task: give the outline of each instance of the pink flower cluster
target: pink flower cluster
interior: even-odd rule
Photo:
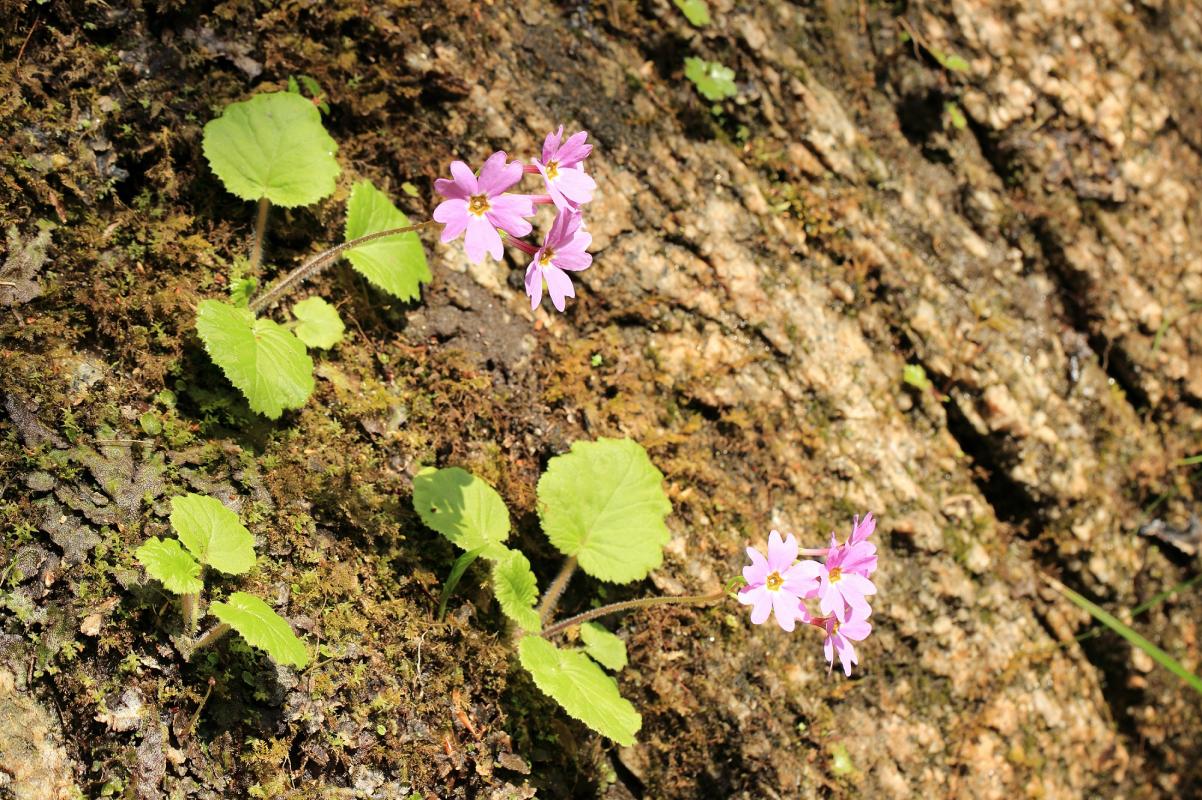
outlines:
[[[586,252],[592,236],[583,229],[581,207],[591,201],[597,184],[584,170],[583,163],[592,150],[587,131],[579,131],[564,140],[562,127],[546,136],[540,157],[525,165],[516,160],[511,162],[504,151],[494,152],[485,162],[478,176],[461,160],[450,164],[452,179],[437,179],[434,189],[446,199],[434,210],[433,219],[444,225],[440,240],[446,244],[464,235],[466,253],[473,263],[480,263],[486,254],[500,261],[503,253],[502,232],[511,244],[533,257],[525,273],[525,287],[533,310],[540,304],[545,286],[555,308],[563,312],[566,298],[576,296],[568,273],[589,268],[593,257]],[[535,215],[535,205],[553,204],[558,212],[540,248],[521,239],[533,231],[529,219]],[[541,175],[547,193],[539,195],[509,194],[509,190],[521,181],[524,174]]]
[[[742,570],[747,585],[740,590],[738,598],[742,604],[751,606],[751,622],[762,625],[772,613],[783,630],[793,631],[798,621],[824,630],[824,654],[832,667],[837,654],[846,675],[850,676],[852,665],[858,662],[853,642],[864,640],[871,633],[869,596],[877,592],[870,578],[877,566],[876,545],[866,540],[875,532],[876,521],[870,512],[863,519],[855,517],[852,532],[846,542],[839,543],[832,532],[828,548],[803,551],[807,555],[825,555],[824,563],[811,560],[798,561],[799,546],[792,533],[784,538],[775,529],[770,533],[766,557],[753,547],[746,548],[752,563]],[[813,614],[806,604],[807,600],[817,600],[818,614]]]

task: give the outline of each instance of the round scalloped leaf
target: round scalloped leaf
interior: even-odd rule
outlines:
[[[312,204],[332,194],[340,168],[334,156],[337,146],[322,125],[319,111],[309,100],[288,91],[257,95],[246,101],[233,103],[226,107],[221,116],[206,124],[203,137],[203,151],[211,167],[228,191],[244,200],[256,201],[265,197],[278,206],[294,207]]]
[[[201,563],[228,574],[236,575],[248,572],[255,563],[252,535],[241,523],[237,514],[214,498],[195,494],[172,497],[170,521],[180,540]]]
[[[273,610],[261,598],[242,592],[235,592],[224,602],[213,602],[209,612],[239,633],[250,644],[267,652],[279,664],[291,664],[301,669],[308,663],[309,657],[305,645],[294,633],[288,622]]]
[[[580,626],[581,638],[585,646],[585,650],[592,658],[605,667],[616,672],[621,670],[629,663],[625,643],[613,633],[600,625],[592,622],[586,622]]]
[[[210,299],[199,303],[196,327],[208,353],[234,386],[246,396],[252,410],[276,420],[284,409],[298,408],[304,405],[314,388],[313,363],[303,343],[285,328],[269,319],[256,318],[249,310]]]
[[[291,309],[298,322],[293,332],[307,347],[327,349],[342,341],[345,327],[335,307],[320,297],[314,296],[298,302]]]
[[[380,289],[404,300],[416,300],[420,298],[420,284],[429,282],[432,278],[420,238],[415,231],[378,239],[344,252],[354,269]],[[348,241],[379,231],[408,226],[410,223],[406,215],[396,208],[385,194],[374,187],[370,181],[361,181],[354,186],[348,201],[345,236]]]
[[[144,567],[149,576],[161,582],[168,591],[180,595],[200,593],[204,584],[200,579],[200,564],[174,539],[162,540],[156,537],[152,537],[141,545],[134,553],[135,557]]]
[[[663,519],[672,509],[662,487],[663,475],[650,461],[644,449],[634,441],[602,438],[595,442],[575,442],[569,453],[553,458],[538,484],[539,512],[543,528],[553,545],[566,555],[576,557],[581,568],[590,575],[605,581],[624,583],[642,579],[662,562],[662,548],[671,537]]]
[[[712,62],[694,57],[686,57],[685,62],[685,76],[692,81],[697,89],[704,97],[712,102],[719,102],[738,93],[737,86],[734,81],[735,75],[733,70],[717,62]]]
[[[541,631],[541,623],[539,615],[534,607],[538,597],[537,583],[528,560],[520,551],[510,550],[506,556],[494,562],[493,569],[494,591],[503,612],[521,628],[526,631],[537,632]]]
[[[504,557],[509,551],[502,543],[508,538],[510,527],[509,513],[500,495],[484,481],[457,467],[444,469],[424,468],[413,478],[413,500],[415,509],[426,525],[439,532],[463,550],[474,550],[482,548],[481,555],[492,560]]]
[[[620,695],[615,681],[582,652],[575,650],[562,650],[539,636],[525,635],[519,645],[519,656],[523,667],[529,671],[539,689],[556,701],[572,716],[599,733],[624,746],[634,745],[635,735],[641,726],[641,717],[632,704]]]

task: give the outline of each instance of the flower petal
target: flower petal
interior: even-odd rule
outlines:
[[[457,181],[449,179],[440,178],[435,180],[435,190],[441,195],[448,198],[461,199],[467,199],[469,194]]]
[[[795,621],[799,615],[798,610],[801,603],[797,597],[786,592],[778,590],[770,593],[772,597],[773,611],[780,627],[787,632],[792,632],[795,627]]]
[[[755,548],[750,546],[746,548],[746,552],[752,563],[744,567],[742,573],[749,585],[762,585],[766,580],[767,576],[770,572],[767,561],[763,555]]]
[[[522,195],[503,195],[495,197],[490,200],[490,210],[485,214],[493,224],[515,237],[521,237],[530,233],[532,229],[531,223],[525,217],[534,215],[533,206],[528,196]]]
[[[797,559],[798,545],[796,538],[790,533],[783,541],[778,531],[772,530],[770,534],[768,548],[768,561],[774,571],[784,572],[788,570]]]
[[[479,263],[483,260],[486,253],[492,255],[494,259],[500,260],[503,255],[503,246],[499,235],[495,227],[485,218],[470,215],[465,236],[465,249],[470,260],[474,263]]]
[[[523,172],[521,163],[515,162],[507,162],[507,154],[503,151],[497,151],[488,158],[482,168],[478,181],[478,192],[486,194],[491,198],[502,193],[521,180]]]
[[[543,268],[543,276],[547,283],[548,292],[556,309],[561,312],[565,310],[565,301],[567,297],[575,297],[574,288],[568,275],[553,265],[549,265]]]
[[[476,177],[470,167],[464,161],[453,161],[450,166],[450,170],[454,179],[454,183],[458,185],[465,197],[478,193],[478,185]]]
[[[440,238],[444,244],[455,239],[463,232],[467,225],[469,217],[466,201],[461,199],[448,199],[439,204],[436,208],[432,216],[434,220],[445,225]]]
[[[579,168],[564,168],[560,167],[555,183],[558,189],[572,204],[577,206],[592,201],[596,187],[596,181]]]
[[[593,146],[585,143],[588,136],[588,131],[579,131],[571,136],[558,147],[555,155],[561,166],[570,168],[575,167],[591,153]]]
[[[543,283],[541,271],[537,268],[537,261],[538,255],[535,255],[536,260],[529,265],[525,275],[525,287],[527,295],[530,297],[532,310],[536,309],[541,301],[543,289]]]
[[[548,133],[545,138],[542,150],[542,162],[546,163],[556,158],[557,152],[559,150],[564,129],[564,125],[560,125],[557,131]]]

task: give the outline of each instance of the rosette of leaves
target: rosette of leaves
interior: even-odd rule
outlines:
[[[733,70],[717,62],[713,62],[694,57],[686,57],[685,62],[685,75],[705,98],[711,102],[718,103],[737,94],[738,90],[734,80],[736,75]]]
[[[537,608],[537,583],[526,556],[506,546],[510,518],[501,498],[487,483],[458,468],[422,470],[414,479],[414,505],[423,521],[465,551],[459,562],[483,556],[493,561],[493,587],[503,612],[524,632],[518,644],[519,660],[540,689],[581,722],[622,745],[633,744],[642,717],[620,693],[616,681],[601,668],[620,672],[628,659],[623,641],[600,625],[588,622],[578,628],[581,647],[560,647],[539,634],[542,625]],[[542,527],[554,547],[575,561],[584,572],[607,583],[628,583],[641,580],[662,562],[662,551],[670,536],[664,520],[672,507],[662,488],[663,476],[636,441],[603,438],[593,442],[576,442],[568,453],[552,458],[538,485],[538,511]]]
[[[135,556],[150,577],[159,581],[170,592],[182,597],[187,634],[195,632],[200,593],[203,589],[202,569],[209,567],[230,575],[244,574],[254,566],[256,559],[251,535],[234,512],[214,498],[195,494],[172,497],[170,523],[178,539],[150,538],[135,551]],[[210,610],[226,628],[213,629],[193,645],[198,646],[214,641],[229,628],[236,630],[252,645],[264,650],[279,663],[292,663],[301,668],[308,660],[307,652],[286,621],[259,599],[237,591],[224,603],[214,602]]]
[[[306,206],[320,201],[334,193],[340,168],[335,157],[336,145],[324,128],[318,108],[301,94],[275,91],[232,104],[204,127],[203,151],[213,171],[231,193],[244,200],[267,201],[285,207]],[[245,282],[232,282],[231,303],[210,298],[199,303],[196,328],[207,352],[256,412],[277,420],[285,410],[302,407],[314,390],[313,365],[308,349],[333,347],[341,341],[345,328],[334,306],[314,296],[293,305],[294,321],[284,324],[257,315],[247,304]],[[420,296],[420,286],[431,278],[424,251],[415,231],[373,240],[341,252],[353,268],[378,288],[403,300],[415,300]],[[367,180],[354,185],[347,204],[346,243],[369,234],[409,225],[407,217]]]

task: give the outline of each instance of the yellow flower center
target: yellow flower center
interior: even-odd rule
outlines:
[[[539,263],[540,267],[546,267],[552,259],[555,251],[550,248],[545,248],[539,257]]]
[[[490,206],[487,195],[483,194],[478,194],[470,197],[468,204],[468,212],[478,216],[483,216],[486,212],[490,210]]]
[[[783,579],[779,572],[773,572],[766,578],[765,585],[768,590],[773,591],[778,591],[784,583]]]
[[[546,179],[553,180],[558,177],[558,161],[550,161],[545,166]]]
[[[829,580],[832,584],[838,582],[841,578],[842,573],[841,568],[837,567],[829,571]]]

